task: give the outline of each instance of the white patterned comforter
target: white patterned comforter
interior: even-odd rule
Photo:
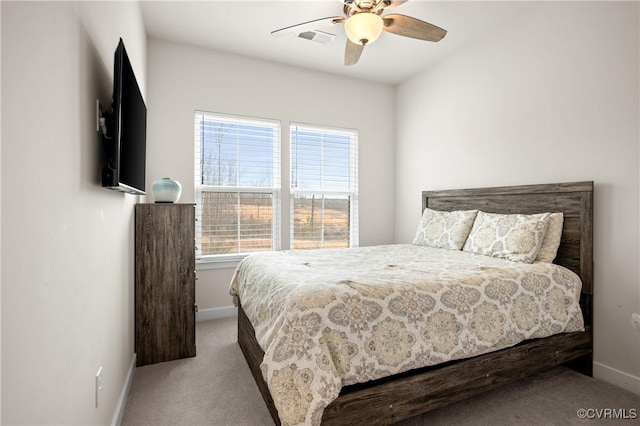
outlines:
[[[261,368],[283,425],[307,424],[319,425],[324,408],[337,397],[342,386],[372,380],[416,368],[473,356],[511,346],[527,339],[545,337],[559,333],[585,330],[579,303],[581,282],[577,275],[565,268],[549,263],[524,264],[470,253],[411,245],[388,245],[341,250],[285,251],[255,254],[244,259],[236,270],[231,285],[230,293],[241,300],[242,306],[255,329],[257,340],[265,354]]]

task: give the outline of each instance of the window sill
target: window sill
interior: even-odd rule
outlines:
[[[218,258],[213,259],[209,258],[199,259],[196,260],[196,270],[224,269],[235,269],[242,259],[243,260],[248,254],[243,254],[239,255],[226,256]]]

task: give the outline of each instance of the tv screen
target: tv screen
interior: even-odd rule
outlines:
[[[114,80],[112,104],[112,115],[111,119],[112,127],[110,134],[107,164],[103,170],[103,187],[135,194],[145,194],[146,131],[146,106],[139,87],[122,39],[120,40],[114,56]]]

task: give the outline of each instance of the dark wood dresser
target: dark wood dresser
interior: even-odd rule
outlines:
[[[193,204],[136,204],[135,209],[135,348],[137,355],[137,366],[196,356],[195,336],[195,209]]]

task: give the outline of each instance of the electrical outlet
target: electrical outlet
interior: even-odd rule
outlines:
[[[638,331],[640,332],[640,314],[638,313],[633,313],[631,316],[631,322],[637,330]]]
[[[95,407],[98,408],[99,404],[99,399],[101,392],[103,384],[103,368],[101,365],[97,372],[95,378]]]

